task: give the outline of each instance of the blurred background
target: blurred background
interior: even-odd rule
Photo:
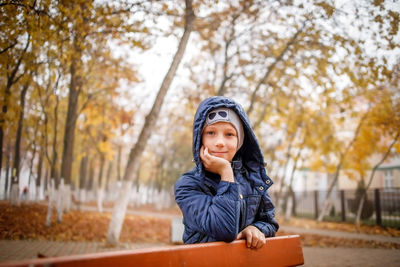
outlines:
[[[293,216],[322,221],[329,220],[396,228],[400,228],[400,91],[399,87],[400,61],[399,2],[390,0],[358,1],[249,1],[207,0],[181,1],[6,1],[0,1],[0,104],[0,197],[5,210],[26,203],[38,203],[45,206],[39,213],[44,215],[41,221],[49,227],[57,221],[61,222],[71,209],[113,211],[104,224],[110,223],[107,240],[112,240],[111,222],[118,210],[125,214],[126,209],[144,207],[158,211],[172,208],[178,214],[173,195],[173,185],[182,173],[194,167],[192,160],[192,122],[197,106],[205,97],[222,94],[241,103],[249,116],[265,157],[267,172],[274,182],[269,191],[275,202],[278,218],[288,220]],[[26,238],[7,228],[2,238]],[[113,241],[121,235],[117,230]],[[106,238],[106,229],[99,240]]]

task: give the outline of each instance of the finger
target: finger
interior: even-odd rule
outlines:
[[[204,155],[208,158],[210,155],[208,149],[208,147],[205,147],[204,151]]]
[[[257,245],[257,249],[261,248],[262,246],[263,248],[264,243],[261,237],[260,239],[258,239]]]
[[[243,238],[243,232],[241,232],[237,235],[236,239],[238,240]]]
[[[247,243],[247,247],[250,248],[252,244],[252,238],[253,238],[251,233],[249,233],[248,235],[247,233],[246,239]]]
[[[259,248],[260,248],[265,245],[266,241],[265,235],[263,234],[262,233],[259,239],[259,243],[258,241]]]
[[[209,164],[208,163],[209,160],[207,156],[206,155],[204,146],[202,146],[202,149],[200,154],[200,158],[204,166],[205,167],[207,168]]]
[[[258,239],[257,236],[255,236],[252,238],[252,242],[251,247],[253,248],[257,248],[258,243]]]
[[[200,153],[200,157],[203,161],[204,157],[204,146],[201,146]]]

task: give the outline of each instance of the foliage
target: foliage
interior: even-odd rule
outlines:
[[[111,214],[107,213],[102,214],[94,212],[72,211],[64,215],[62,224],[56,222],[55,214],[52,219],[52,226],[48,227],[45,225],[46,219],[46,206],[39,204],[23,204],[19,207],[11,206],[7,203],[2,202],[0,205],[0,239],[21,240],[25,239],[42,240],[65,241],[77,241],[104,242],[106,237],[106,230],[110,220]],[[143,242],[150,243],[169,243],[170,239],[170,220],[151,217],[127,215],[125,218],[121,235],[121,242],[126,242],[139,243]]]
[[[396,63],[387,56],[369,52],[371,48],[393,55],[392,59],[396,60],[395,52],[400,43],[394,36],[398,34],[397,26],[393,24],[398,18],[389,1],[382,1],[369,5],[327,3],[307,1],[297,3],[289,2],[248,1],[230,2],[222,2],[217,8],[199,9],[199,18],[196,23],[198,32],[196,45],[199,53],[191,57],[191,62],[187,66],[190,72],[190,82],[194,85],[183,88],[193,106],[197,106],[197,99],[216,94],[224,94],[241,100],[248,112],[262,144],[271,172],[277,173],[286,166],[287,161],[294,163],[299,154],[298,164],[333,173],[343,157],[344,168],[367,171],[371,168],[360,161],[349,161],[350,156],[344,158],[344,154],[353,154],[345,149],[362,153],[359,144],[351,144],[357,124],[362,118],[373,95],[393,77]],[[395,125],[386,124],[387,129],[396,129]],[[371,128],[362,128],[361,136]],[[371,148],[371,153],[379,153],[376,148]],[[382,147],[387,147],[388,142],[383,142]],[[394,85],[393,93],[398,86]],[[379,116],[375,111],[370,113]],[[381,29],[377,34],[376,28]],[[365,154],[367,159],[370,154]]]
[[[154,135],[155,140],[150,142],[148,150],[142,161],[141,168],[141,180],[154,186],[158,189],[165,188],[172,188],[176,180],[185,172],[195,167],[192,161],[193,157],[192,152],[192,128],[191,130],[192,117],[185,114],[175,114],[171,112],[160,117],[158,131],[164,132],[163,136]]]
[[[399,16],[398,11],[390,0],[361,3],[354,1],[341,2],[301,1],[223,1],[214,2],[199,0],[193,6],[196,16],[190,47],[184,58],[185,64],[178,71],[179,82],[173,84],[163,111],[166,119],[160,119],[141,165],[141,181],[151,183],[160,188],[170,188],[181,173],[191,168],[191,121],[197,106],[204,97],[217,94],[230,96],[242,103],[249,115],[262,147],[270,172],[278,177],[285,176],[285,166],[305,167],[333,173],[343,158],[343,168],[355,179],[365,176],[374,164],[374,156],[384,153],[400,127],[399,120],[398,76]],[[102,160],[118,165],[119,173],[128,157],[127,147],[131,146],[141,128],[153,93],[144,90],[150,79],[163,75],[155,72],[149,79],[143,75],[138,56],[145,53],[156,54],[152,49],[159,41],[180,36],[184,22],[183,1],[73,1],[0,1],[0,66],[1,102],[0,123],[4,138],[2,143],[14,146],[19,115],[21,111],[19,96],[26,81],[31,81],[26,98],[23,138],[21,145],[23,166],[37,163],[36,157],[42,153],[46,156],[45,170],[54,169],[52,176],[60,173],[66,126],[76,122],[73,151],[72,181],[78,183],[79,160],[86,155],[97,172],[102,165]],[[68,119],[69,99],[73,82],[78,90],[76,114]],[[355,135],[356,127],[366,113],[359,133],[347,151],[346,149]],[[396,142],[394,151],[400,152],[400,143]]]
[[[395,136],[399,134],[400,124],[400,103],[397,94],[398,87],[394,86],[393,87],[389,85],[371,91],[367,96],[369,108],[365,121],[360,130],[360,133],[348,155],[346,165],[350,169],[359,173],[361,177],[365,176],[366,171],[370,170],[377,162],[376,155],[384,155],[389,146],[389,144],[395,140]],[[394,151],[390,152],[390,155],[394,155],[396,150],[399,153],[397,140]]]
[[[142,50],[149,47],[147,38],[149,31],[139,13],[145,14],[149,5],[138,3],[113,2],[101,4],[93,2],[83,1],[71,3],[67,1],[5,1],[1,4],[2,24],[1,68],[2,92],[1,98],[3,109],[0,117],[6,140],[12,143],[19,111],[17,97],[24,81],[29,78],[35,82],[26,97],[29,111],[24,119],[25,128],[22,149],[28,156],[36,157],[28,151],[39,141],[32,136],[45,136],[40,146],[47,159],[47,168],[56,169],[50,173],[54,179],[61,167],[61,159],[65,164],[65,155],[61,153],[67,148],[66,144],[81,148],[82,147],[74,143],[74,126],[78,117],[84,112],[101,115],[97,110],[114,106],[124,92],[118,89],[122,82],[129,87],[140,81],[134,66],[120,55],[114,53],[111,42],[117,41],[119,45],[124,45],[128,48]],[[100,133],[95,132],[96,137],[94,143],[86,142],[89,146],[84,146],[86,152],[97,153],[99,148],[108,158],[112,158],[110,130],[103,129]],[[103,117],[103,128],[109,127],[110,122]],[[73,173],[77,173],[78,164],[71,165]],[[92,116],[93,124],[102,117]],[[86,131],[81,138],[88,139]],[[60,131],[69,128],[73,131]],[[31,134],[39,131],[39,135]],[[77,180],[73,174],[73,180]],[[77,155],[82,153],[78,150]],[[86,120],[87,125],[91,123]]]

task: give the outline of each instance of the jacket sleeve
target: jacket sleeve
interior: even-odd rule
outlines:
[[[238,229],[240,210],[239,201],[238,184],[221,181],[218,186],[216,196],[207,195],[201,188],[200,183],[195,177],[184,175],[179,179],[175,185],[175,197],[176,201],[183,213],[183,221],[186,227],[212,237],[219,241],[231,242],[235,239],[238,233]]]
[[[270,197],[267,191],[263,197],[260,209],[255,222],[251,224],[258,228],[261,232],[263,232],[266,237],[274,237],[279,228],[279,226],[278,222],[274,219],[275,213],[275,209]]]

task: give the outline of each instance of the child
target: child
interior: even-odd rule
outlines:
[[[266,190],[272,185],[272,180],[267,176],[264,167],[264,160],[257,140],[252,130],[247,116],[242,107],[231,99],[219,96],[206,99],[199,105],[194,119],[193,130],[193,152],[196,168],[182,175],[175,185],[175,199],[183,213],[183,222],[185,226],[183,240],[185,244],[219,241],[231,242],[236,239],[246,239],[247,248],[261,248],[265,243],[265,237],[274,236],[279,227],[274,218],[274,207]]]

